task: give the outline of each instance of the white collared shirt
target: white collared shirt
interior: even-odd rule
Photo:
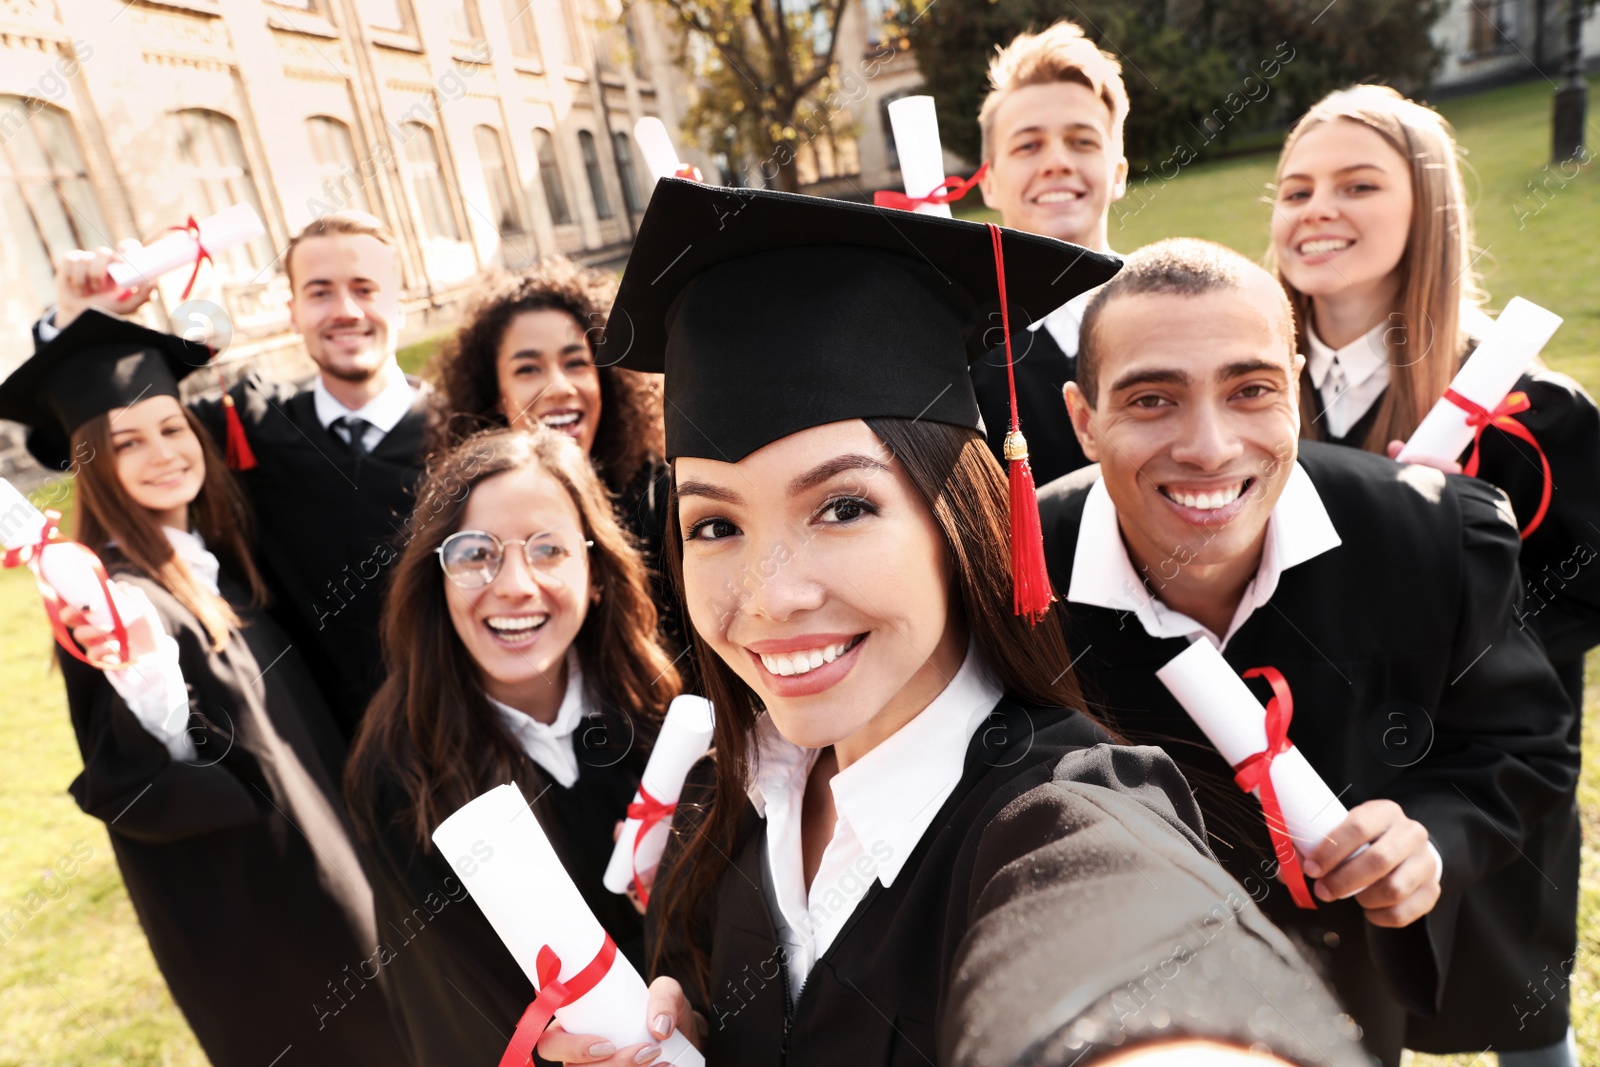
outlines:
[[[1219,637],[1197,621],[1162,604],[1137,573],[1123,541],[1115,507],[1102,479],[1095,482],[1085,500],[1067,599],[1071,602],[1133,612],[1151,637],[1203,636],[1220,650],[1249,617],[1275,593],[1282,572],[1339,546],[1341,541],[1314,486],[1304,469],[1296,463],[1268,520],[1261,562],[1254,578],[1247,587],[1226,633]],[[1157,572],[1148,577],[1158,586],[1166,575]],[[1170,562],[1174,569],[1180,565],[1176,557]]]
[[[1389,371],[1386,333],[1390,324],[1384,321],[1363,336],[1336,351],[1326,345],[1309,326],[1306,331],[1308,373],[1321,398],[1326,431],[1332,437],[1343,438],[1349,431],[1383,395],[1389,383]]]
[[[156,649],[135,661],[125,669],[104,671],[106,678],[147,732],[165,745],[174,761],[194,762],[198,754],[188,731],[190,700],[179,660],[179,648],[174,638],[166,634],[158,616],[140,589],[118,582],[119,597],[147,612],[156,640]],[[161,527],[177,555],[205,590],[219,596],[219,562],[197,534],[165,526]]]
[[[1076,296],[1041,319],[1027,327],[1030,331],[1047,330],[1065,356],[1073,359],[1079,351],[1081,323],[1087,306],[1100,288],[1096,287]]]
[[[573,736],[582,720],[591,711],[577,654],[570,648],[566,655],[566,690],[554,721],[549,724],[541,723],[528,714],[489,697],[489,703],[500,713],[502,720],[528,756],[535,762],[562,788],[571,788],[579,776],[579,764]]]
[[[763,877],[769,910],[787,956],[791,994],[796,999],[813,966],[827,951],[875,880],[890,886],[962,776],[970,740],[1004,693],[971,644],[962,665],[943,691],[917,716],[830,780],[837,821],[809,890],[805,884],[802,848],[802,806],[807,782],[820,750],[800,747],[784,738],[766,714],[756,724],[756,772],[747,792],[757,812],[768,821]]]
[[[319,374],[313,387],[315,414],[324,428],[329,428],[335,420],[347,417],[361,418],[369,424],[363,438],[365,452],[373,451],[381,441],[409,412],[415,400],[415,391],[404,375],[395,359],[391,356],[383,372],[387,375],[387,384],[383,390],[359,409],[350,410],[334,397]],[[347,435],[341,426],[334,431],[343,439]]]

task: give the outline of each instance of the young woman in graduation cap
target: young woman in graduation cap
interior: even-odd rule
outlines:
[[[811,198],[661,180],[643,221],[601,354],[665,374],[667,452],[674,465],[672,565],[686,602],[706,692],[716,707],[715,755],[691,778],[649,906],[656,974],[646,1020],[657,1038],[683,1027],[715,1066],[962,1063],[1064,1062],[1128,1043],[1196,1036],[1317,1055],[1279,1022],[1258,1030],[1211,965],[1174,969],[1151,1010],[1120,1010],[1111,993],[1173,950],[1175,935],[1213,906],[1232,919],[1217,943],[1230,970],[1283,987],[1291,1015],[1336,1060],[1352,1051],[1332,1027],[1336,1010],[1284,941],[1207,856],[1197,814],[1182,776],[1159,750],[1118,747],[1084,711],[1041,567],[1032,491],[1019,465],[1012,490],[981,436],[967,360],[1004,339],[1007,320],[1052,308],[1116,272],[1115,260],[1040,236]],[[554,1028],[539,1043],[540,1055],[572,1063],[650,1063],[660,1052]]]
[[[1472,223],[1454,136],[1440,114],[1385,87],[1364,85],[1331,94],[1312,108],[1290,132],[1279,159],[1271,257],[1296,312],[1300,351],[1308,357],[1301,383],[1302,436],[1394,455],[1447,389],[1486,320],[1475,270]],[[1565,981],[1555,1004],[1539,999],[1523,1008],[1528,981],[1570,971],[1576,947],[1579,821],[1575,797],[1535,831],[1526,850],[1528,859],[1466,894],[1444,1009],[1436,1019],[1412,1019],[1407,1047],[1436,1052],[1472,1051],[1493,1045],[1507,1064],[1576,1064],[1568,1029]],[[1538,447],[1495,426],[1476,444],[1477,475],[1506,491],[1523,533],[1520,563],[1528,594],[1520,615],[1537,633],[1581,714],[1584,652],[1600,643],[1600,567],[1593,566],[1600,515],[1600,412],[1581,386],[1567,376],[1539,368],[1522,377],[1512,391],[1526,395],[1528,407],[1505,417],[1530,431]]]
[[[556,256],[520,273],[493,275],[484,282],[460,328],[441,353],[437,365],[439,419],[433,423],[428,450],[433,455],[486,428],[511,425],[529,428],[543,425],[572,437],[592,460],[611,495],[621,524],[635,537],[651,574],[665,639],[674,654],[684,648],[681,623],[671,606],[661,564],[668,486],[664,450],[659,379],[596,359],[593,344],[604,326],[615,292],[615,277]]]
[[[392,1062],[401,1053],[382,994],[375,988],[332,995],[375,945],[372,895],[348,836],[337,778],[344,746],[303,660],[262,607],[263,587],[248,550],[249,515],[209,435],[179,401],[178,380],[210,359],[206,347],[88,310],[0,385],[0,416],[29,424],[36,453],[55,445],[77,457],[75,538],[95,550],[129,604],[144,611],[121,642],[69,608],[62,615],[99,669],[61,652],[59,659],[84,768],[70,789],[83,811],[105,822],[124,882],[158,965],[211,1064],[256,1067],[286,1052],[285,1064]]]
[[[363,719],[346,774],[347,790],[376,893],[382,960],[412,1061],[418,1067],[494,1064],[534,994],[531,984],[430,840],[439,823],[472,798],[504,782],[519,785],[583,895],[625,956],[642,963],[642,927],[634,904],[601,884],[615,835],[639,781],[648,744],[679,685],[676,669],[655,641],[656,617],[643,564],[615,517],[607,493],[579,446],[554,429],[486,431],[436,456],[420,489],[412,538],[398,561],[385,608],[383,638],[388,675]]]

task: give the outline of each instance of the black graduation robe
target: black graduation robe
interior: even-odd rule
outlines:
[[[357,839],[374,885],[381,966],[387,977],[397,1020],[413,1067],[495,1067],[536,991],[450,866],[431,843],[425,852],[408,828],[395,824],[404,802],[398,783],[383,785],[374,813],[375,839]],[[601,879],[613,849],[613,830],[632,798],[645,762],[639,748],[610,743],[588,749],[584,738],[609,736],[607,731],[581,726],[575,736],[581,772],[570,790],[548,780],[529,760],[523,792],[536,799],[534,811],[584,898],[625,956],[644,974],[642,921],[628,898],[606,890]]]
[[[1519,625],[1518,539],[1498,491],[1478,479],[1403,466],[1367,452],[1302,441],[1300,457],[1342,541],[1341,546],[1284,571],[1274,594],[1231,637],[1223,655],[1238,672],[1269,665],[1283,672],[1295,699],[1290,737],[1348,808],[1373,798],[1390,798],[1426,827],[1444,862],[1443,897],[1428,917],[1398,931],[1371,926],[1354,899],[1298,910],[1279,883],[1258,803],[1235,786],[1230,769],[1154,674],[1188,642],[1150,637],[1132,613],[1068,603],[1069,634],[1086,697],[1130,740],[1163,744],[1195,787],[1218,857],[1275,920],[1315,949],[1373,1051],[1396,1063],[1404,1040],[1405,1011],[1427,1016],[1439,1010],[1463,892],[1514,863],[1530,829],[1570,795],[1578,771],[1578,751],[1571,741],[1572,709],[1534,634]],[[1052,584],[1063,597],[1070,585],[1083,503],[1099,469],[1088,468],[1041,490],[1040,507]],[[1264,704],[1269,691],[1253,682]]]
[[[1035,330],[1015,330],[1012,335],[1014,368],[1020,424],[1029,446],[1030,464],[1037,485],[1041,485],[1089,464],[1076,438],[1063,398],[1063,385],[1075,378],[1077,359],[1066,356],[1046,326]],[[1004,468],[1003,443],[1009,427],[1010,413],[1005,349],[1000,346],[972,364],[970,372],[989,447]]]
[[[275,617],[305,654],[346,737],[350,738],[382,676],[378,629],[390,566],[425,516],[413,516],[414,490],[421,474],[424,431],[430,408],[430,390],[420,387],[410,411],[367,456],[353,457],[346,443],[317,420],[313,390],[267,379],[252,371],[229,390],[258,464],[253,470],[234,472],[255,513],[258,563],[271,592]],[[227,441],[224,406],[219,398],[190,404],[222,449]]]
[[[686,654],[690,641],[678,596],[668,576],[664,541],[669,534],[670,516],[668,504],[671,488],[671,465],[660,459],[651,459],[615,497],[614,506],[619,523],[633,536],[641,557],[649,571],[651,590],[658,612],[658,640],[674,661],[686,692],[696,692],[692,656]]]
[[[1360,1063],[1360,1057],[1338,1030],[1336,1006],[1290,945],[1209,857],[1198,812],[1172,762],[1159,751],[1102,744],[1106,734],[1079,713],[1001,701],[969,745],[962,777],[888,889],[874,882],[790,1005],[788,970],[763,889],[766,823],[747,805],[728,869],[699,911],[695,937],[710,959],[709,1000],[686,981],[692,1003],[706,1018],[708,1067],[980,1065],[1093,1062],[1097,1055],[1133,1037],[1201,1035],[1242,1042],[1260,1041],[1296,1062]],[[1071,1057],[1030,1059],[1022,1053],[1055,1040],[1058,1028],[1082,1019]],[[1214,979],[1221,967],[1283,992],[1272,1012],[1258,996],[1239,997],[1240,985]],[[691,975],[690,949],[676,934],[665,941],[661,974]],[[690,805],[709,801],[709,762],[701,762],[684,794]],[[692,819],[694,808],[680,801],[678,820]],[[1164,1010],[1181,1001],[1199,1012]],[[664,871],[681,855],[670,845]],[[673,835],[693,832],[688,820]]]
[[[223,575],[222,592],[244,624],[221,651],[214,651],[198,620],[158,584],[106,561],[115,576],[144,590],[178,645],[182,675],[191,695],[189,729],[198,751],[198,763],[174,762],[164,744],[148,733],[102,674],[57,650],[84,769],[69,788],[82,811],[105,822],[122,877],[160,970],[211,1064],[243,1067],[398,1063],[401,1052],[384,995],[375,985],[359,991],[334,1015],[320,1007],[330,987],[374,952],[372,893],[349,838],[337,776],[345,747],[304,664],[279,628]]]
[[[1576,957],[1581,824],[1575,791],[1531,831],[1516,861],[1466,893],[1459,921],[1456,956],[1437,1017],[1413,1017],[1408,1028],[1408,1048],[1440,1052],[1539,1048],[1563,1040],[1569,1019],[1570,980]],[[1513,391],[1526,392],[1532,407],[1514,417],[1532,431],[1551,464],[1553,489],[1546,517],[1521,546],[1520,563],[1525,589],[1518,622],[1539,635],[1578,712],[1571,723],[1571,743],[1580,745],[1584,654],[1600,643],[1600,410],[1576,382],[1564,375],[1540,369],[1519,379]],[[1526,443],[1495,428],[1482,435],[1479,477],[1506,491],[1520,526],[1526,526],[1538,509],[1543,479],[1538,454]],[[1360,448],[1376,415],[1377,404],[1338,443]]]

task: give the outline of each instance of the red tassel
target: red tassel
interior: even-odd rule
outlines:
[[[229,469],[239,471],[250,470],[258,466],[231,394],[224,393],[223,402],[225,410],[226,432],[226,464]]]
[[[1004,442],[1004,451],[1008,469],[1014,605],[1014,614],[1025,617],[1033,626],[1045,615],[1054,598],[1045,561],[1035,484],[1029,461],[1026,440],[1020,431],[1005,284],[1001,229],[992,222],[989,226],[992,238],[1007,359],[1008,386],[1010,397],[1010,426]]]

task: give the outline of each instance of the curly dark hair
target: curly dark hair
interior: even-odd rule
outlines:
[[[591,347],[605,321],[615,295],[617,278],[556,256],[518,273],[496,272],[486,276],[470,303],[461,326],[436,357],[433,374],[436,380],[438,413],[428,430],[427,454],[438,455],[478,432],[508,425],[501,409],[496,367],[499,346],[512,319],[523,312],[554,310],[571,315]],[[590,457],[613,494],[628,486],[652,458],[665,455],[660,376],[600,365],[601,415]]]

